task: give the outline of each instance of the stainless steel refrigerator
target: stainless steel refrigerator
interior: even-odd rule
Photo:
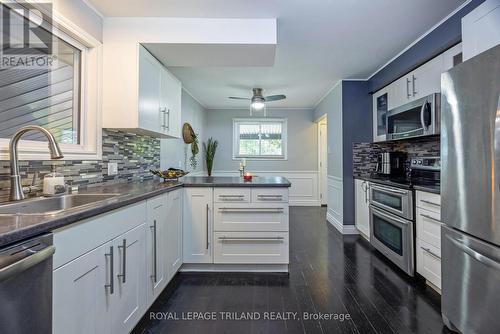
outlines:
[[[444,322],[449,327],[464,333],[500,333],[500,45],[499,45],[459,65],[442,75],[441,144],[442,166],[441,170],[442,222],[442,312]]]

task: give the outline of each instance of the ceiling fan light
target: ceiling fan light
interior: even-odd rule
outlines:
[[[251,103],[251,108],[254,110],[261,110],[265,107],[265,103],[261,101],[255,101]]]

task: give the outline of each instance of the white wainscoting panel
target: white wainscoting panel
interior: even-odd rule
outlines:
[[[290,206],[320,206],[318,182],[319,178],[319,171],[251,171],[254,176],[281,176],[287,178],[291,184],[289,191],[289,202]],[[239,176],[239,171],[231,171],[217,170],[212,173],[213,176]]]
[[[327,179],[328,185],[328,201],[327,220],[333,225],[341,232],[343,231],[343,182],[342,178],[328,175]]]

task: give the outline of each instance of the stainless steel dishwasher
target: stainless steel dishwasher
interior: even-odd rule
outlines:
[[[0,333],[20,334],[29,333],[45,333],[50,334],[52,330],[52,257],[55,251],[52,234],[47,234],[34,238],[0,249]]]

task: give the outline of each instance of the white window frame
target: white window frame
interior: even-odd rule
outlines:
[[[79,132],[80,140],[79,144],[59,144],[64,156],[63,160],[102,160],[102,128],[101,124],[102,78],[102,43],[60,14],[56,11],[49,12],[42,6],[30,3],[46,15],[52,15],[52,26],[50,30],[53,34],[81,51],[80,90],[80,109]],[[26,140],[21,139],[18,146],[19,160],[50,160],[50,156],[46,142]],[[0,138],[0,160],[9,160],[9,138]]]
[[[233,118],[233,150],[232,156],[233,160],[240,160],[244,158],[247,160],[266,160],[283,161],[287,160],[287,118]],[[277,156],[262,155],[258,156],[250,155],[239,155],[239,142],[240,138],[239,133],[239,124],[261,124],[263,123],[282,123],[282,141],[283,155]]]

